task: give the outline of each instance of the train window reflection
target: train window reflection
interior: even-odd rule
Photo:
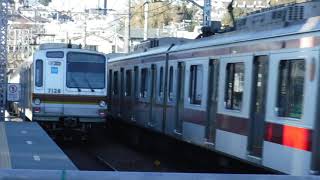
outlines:
[[[194,104],[199,105],[201,104],[202,97],[202,93],[203,73],[203,69],[202,65],[191,65],[190,68],[190,79],[189,84],[190,82],[189,89],[189,94],[190,104]]]
[[[125,95],[127,96],[131,96],[132,79],[132,71],[130,70],[126,70],[126,85],[125,89],[126,87]]]
[[[244,63],[229,63],[227,64],[226,73],[226,79],[225,98],[225,107],[226,109],[237,110],[241,110],[243,97],[244,85]]]
[[[301,118],[303,106],[304,87],[305,65],[305,61],[301,59],[297,60],[283,60],[280,62],[279,71],[278,97],[278,102],[277,100],[278,108],[278,116],[282,117]]]
[[[73,52],[69,52],[67,56],[67,68],[66,83],[68,88],[74,88],[97,89],[101,89],[105,88],[105,83],[106,63],[105,56],[98,54],[87,53]]]
[[[141,81],[140,90],[140,95],[142,98],[146,98],[147,97],[148,83],[148,70],[147,68],[143,68],[142,70],[141,68],[141,77],[140,81],[141,79],[140,83]]]
[[[43,85],[43,61],[41,60],[36,60],[35,75],[35,83],[36,87],[42,87]]]
[[[173,78],[174,72],[173,74],[174,70],[173,72],[173,66],[171,66],[169,70],[169,100],[172,101],[173,99]]]

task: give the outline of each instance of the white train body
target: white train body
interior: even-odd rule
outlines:
[[[319,86],[320,74],[320,1],[315,1],[289,5],[260,12],[239,20],[235,31],[213,36],[188,43],[156,48],[149,51],[111,59],[108,64],[109,89],[108,93],[111,113],[116,117],[121,117],[124,121],[172,136],[179,139],[259,165],[289,174],[297,175],[320,174],[320,124],[319,120],[320,116],[319,104],[320,100],[320,90]]]
[[[24,103],[26,108],[26,114],[30,120],[38,121],[49,129],[56,130],[63,129],[67,127],[83,130],[91,126],[95,123],[101,123],[105,122],[105,118],[107,106],[105,102],[106,92],[106,81],[107,77],[106,72],[107,64],[105,55],[101,53],[81,49],[63,48],[57,49],[45,49],[36,51],[34,55],[32,64],[27,63],[19,70],[20,76],[20,82],[24,88],[22,97],[27,97],[19,103]]]

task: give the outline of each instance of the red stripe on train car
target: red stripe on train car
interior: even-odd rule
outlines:
[[[312,130],[310,129],[303,128],[286,125],[284,125],[273,123],[267,123],[266,127],[265,140],[271,142],[279,144],[301,150],[310,151],[311,151],[312,143]]]

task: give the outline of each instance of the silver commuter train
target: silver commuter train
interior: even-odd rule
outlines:
[[[316,174],[320,172],[320,133],[319,112],[320,94],[319,82],[320,73],[320,1],[314,1],[296,4],[292,4],[252,14],[237,21],[235,31],[197,40],[189,43],[159,47],[148,51],[115,58],[108,61],[109,86],[108,93],[108,102],[111,107],[110,112],[113,116],[142,127],[151,129],[188,142],[233,156],[240,159],[289,174],[297,175]]]
[[[107,64],[105,54],[94,51],[64,47],[63,45],[54,45],[46,44],[34,53],[32,61],[25,62],[18,70],[16,74],[20,76],[20,82],[22,87],[22,97],[27,98],[21,100],[19,107],[19,112],[25,107],[25,113],[28,119],[39,122],[44,127],[48,130],[56,131],[69,129],[84,133],[94,126],[101,126],[105,121],[106,111],[107,107],[106,102],[106,93],[107,89],[106,84],[107,77],[106,72]],[[13,80],[16,77],[12,76]]]

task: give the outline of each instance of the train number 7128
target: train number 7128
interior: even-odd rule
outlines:
[[[48,88],[48,93],[53,94],[60,94],[61,93],[61,89],[52,88]]]

